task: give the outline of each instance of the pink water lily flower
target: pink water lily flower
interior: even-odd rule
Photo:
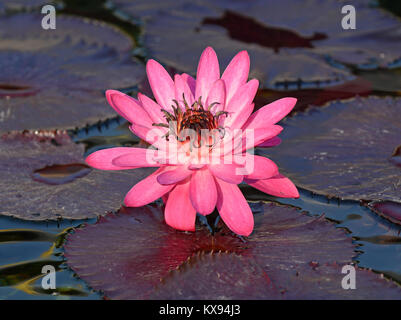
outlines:
[[[299,196],[297,189],[289,179],[279,173],[276,164],[267,158],[251,154],[254,146],[274,147],[282,141],[277,136],[283,128],[275,124],[291,111],[296,102],[296,98],[283,98],[267,105],[252,113],[254,108],[253,100],[258,88],[258,79],[248,80],[250,61],[246,51],[241,51],[234,57],[221,76],[216,53],[210,46],[203,51],[198,66],[196,80],[187,74],[176,74],[173,79],[159,63],[153,60],[149,60],[146,67],[148,79],[156,101],[142,94],[136,99],[114,90],[107,90],[106,96],[109,103],[117,112],[131,123],[130,129],[136,135],[150,144],[150,148],[119,147],[97,151],[88,156],[87,163],[92,167],[105,170],[115,170],[132,169],[143,167],[159,167],[155,172],[135,185],[125,197],[124,204],[130,207],[140,207],[161,198],[165,203],[165,220],[168,225],[179,230],[194,231],[196,214],[207,215],[217,209],[222,219],[231,230],[237,234],[247,236],[251,234],[254,225],[253,214],[238,185],[242,182],[273,196],[295,198]]]

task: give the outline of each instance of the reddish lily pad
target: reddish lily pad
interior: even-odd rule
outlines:
[[[400,32],[401,24],[399,19],[381,9],[370,7],[368,0],[353,1],[358,17],[357,30],[343,30],[341,26],[342,15],[340,10],[348,2],[335,0],[323,1],[315,0],[305,3],[294,0],[276,1],[257,0],[253,1],[209,0],[192,1],[188,0],[176,1],[166,1],[155,3],[144,0],[134,2],[126,0],[114,0],[116,7],[135,17],[141,17],[145,23],[145,44],[158,60],[189,73],[195,73],[196,60],[203,48],[212,44],[223,63],[227,64],[235,52],[245,49],[249,52],[252,61],[251,76],[259,79],[264,87],[273,88],[281,87],[283,83],[294,84],[299,83],[303,88],[333,85],[353,78],[352,73],[343,66],[349,64],[373,68],[380,66],[392,66],[401,56],[397,43],[401,40]],[[325,12],[324,18],[320,12]]]
[[[365,270],[357,269],[357,290],[343,290],[341,285],[343,265],[351,263],[355,247],[343,230],[336,228],[322,216],[318,218],[311,217],[294,208],[271,203],[259,205],[261,213],[255,213],[255,230],[250,237],[243,239],[233,234],[220,222],[216,233],[212,236],[205,226],[197,225],[196,232],[191,233],[174,230],[164,223],[162,208],[155,205],[138,208],[123,208],[117,213],[102,218],[95,224],[76,229],[75,233],[69,235],[65,247],[65,256],[68,265],[95,290],[102,291],[107,298],[116,299],[261,299],[324,298],[329,299],[348,298],[352,299],[381,298],[401,299],[401,290],[397,285]]]
[[[12,133],[3,135],[0,139],[0,168],[2,175],[0,182],[1,193],[0,198],[0,214],[31,220],[53,220],[62,218],[77,219],[91,218],[104,214],[110,210],[117,210],[121,205],[125,193],[137,182],[150,174],[152,170],[143,169],[124,171],[113,171],[102,172],[92,169],[85,165],[84,158],[84,146],[73,143],[65,132],[38,131],[34,132]]]
[[[303,114],[299,114],[283,122],[286,127],[281,136],[283,141],[279,148],[269,149],[268,156],[279,163],[283,170],[298,186],[312,191],[316,193],[343,199],[358,200],[391,201],[401,203],[401,169],[393,158],[398,156],[394,153],[401,141],[401,99],[370,97],[334,103],[324,108],[313,108]]]
[[[82,125],[115,115],[113,109],[108,106],[103,93],[107,88],[121,88],[133,86],[141,80],[144,75],[144,68],[142,64],[133,62],[129,50],[133,46],[128,37],[103,23],[61,15],[57,17],[57,30],[41,30],[40,23],[42,16],[34,14],[19,14],[0,19],[0,99],[0,132],[29,129],[69,128]]]
[[[368,204],[368,207],[378,214],[379,215],[386,219],[391,221],[393,223],[401,225],[401,204],[389,201],[382,201],[378,202],[372,202]]]

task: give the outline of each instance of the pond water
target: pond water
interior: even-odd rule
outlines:
[[[0,299],[102,299],[101,294],[93,291],[68,268],[64,260],[62,247],[65,236],[75,228],[85,223],[95,223],[96,219],[84,220],[66,220],[43,222],[31,222],[8,217],[0,217]],[[306,190],[300,190],[300,199],[281,199],[264,195],[244,186],[242,188],[249,201],[272,201],[300,208],[312,216],[325,214],[326,218],[336,223],[336,227],[346,229],[348,234],[359,247],[354,259],[359,266],[371,269],[401,283],[401,226],[392,223],[380,217],[368,208],[355,201],[340,201],[313,194]],[[86,154],[105,147],[134,145],[139,142],[130,132],[126,122],[121,118],[114,118],[98,124],[70,131],[70,135],[77,142],[83,142],[86,146]],[[99,1],[86,1],[84,6],[77,1],[66,1],[61,12],[95,18],[115,24],[130,34],[137,43],[140,28],[126,19],[122,14],[116,15]],[[394,91],[399,88],[401,76],[399,70],[391,73],[383,70],[375,72],[367,70],[358,72],[360,76],[371,81],[374,93],[395,95]],[[53,265],[57,271],[57,290],[42,290],[42,268],[46,265]],[[144,61],[145,57],[143,49],[139,45],[133,53],[137,58]],[[125,88],[126,93],[135,93],[136,88]],[[48,175],[56,174],[60,168],[53,168]],[[37,172],[37,180],[43,179],[43,173]],[[55,183],[55,177],[46,177]],[[73,172],[79,170],[72,168]]]

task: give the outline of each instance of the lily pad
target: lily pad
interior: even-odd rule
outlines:
[[[255,109],[259,109],[261,107],[274,101],[288,96],[297,98],[297,103],[290,114],[292,114],[306,110],[310,106],[322,106],[333,100],[346,99],[358,96],[368,96],[372,90],[372,84],[368,81],[362,78],[357,78],[354,80],[337,85],[328,87],[320,88],[301,89],[296,86],[292,87],[285,87],[285,90],[272,90],[270,89],[260,90],[257,94],[254,101],[255,103]]]
[[[355,246],[343,230],[336,228],[323,217],[313,218],[292,207],[260,203],[258,212],[255,216],[255,231],[249,238],[241,238],[232,233],[220,221],[213,236],[204,225],[198,225],[193,233],[177,231],[164,224],[162,208],[156,205],[137,208],[123,208],[116,214],[110,214],[102,218],[95,224],[80,228],[68,236],[65,251],[66,263],[95,290],[102,291],[107,298],[116,299],[302,299],[324,298],[329,299],[401,298],[401,291],[398,286],[369,271],[356,269],[357,290],[342,290],[341,281],[344,276],[341,271],[343,265],[352,263]]]
[[[331,197],[337,197],[342,199],[374,201],[391,201],[401,203],[401,169],[398,165],[397,155],[395,151],[401,143],[401,99],[370,97],[350,100],[346,102],[336,102],[322,108],[312,108],[304,114],[299,114],[283,122],[285,128],[281,137],[283,141],[279,148],[269,149],[267,153],[262,151],[282,166],[281,170],[291,178],[297,186]]]
[[[79,44],[85,44],[95,50],[104,46],[107,46],[119,52],[127,52],[131,50],[133,45],[129,36],[112,26],[98,20],[86,19],[68,15],[58,14],[56,21],[56,29],[52,30],[44,30],[41,25],[44,15],[35,13],[22,13],[1,17],[0,22],[0,50],[37,51],[42,49],[47,50],[59,45],[72,46]],[[87,49],[83,46],[82,49]],[[63,53],[60,50],[59,54]]]
[[[36,8],[43,5],[49,4],[54,2],[55,1],[39,0],[8,0],[8,1],[4,3],[0,3],[0,13],[4,12],[20,10],[24,10]]]
[[[132,46],[130,39],[113,28],[95,21],[61,15],[57,15],[57,30],[44,30],[40,27],[41,15],[31,14],[19,14],[0,19],[0,95],[0,132],[13,130],[36,129],[70,128],[114,116],[113,110],[108,106],[103,93],[105,89],[130,87],[141,81],[144,75],[144,66],[132,60],[129,50]]]
[[[84,146],[80,144],[75,144],[65,132],[55,131],[56,132],[46,131],[28,132],[21,133],[15,132],[3,135],[0,139],[0,168],[2,175],[0,182],[1,193],[0,198],[0,214],[30,220],[53,220],[62,218],[75,219],[91,218],[106,214],[109,210],[117,210],[121,205],[124,195],[131,187],[151,173],[152,169],[141,169],[125,171],[112,171],[102,172],[89,168],[84,161]],[[97,207],[97,212],[92,210]]]
[[[341,28],[341,21],[345,15],[341,13],[341,8],[349,2],[334,0],[325,1],[313,0],[305,3],[294,0],[276,1],[257,0],[253,1],[207,0],[192,1],[188,0],[159,2],[118,0],[112,1],[117,8],[134,17],[140,17],[145,21],[144,41],[151,54],[164,63],[189,73],[195,73],[196,60],[200,52],[207,46],[212,44],[223,64],[227,64],[235,52],[245,49],[249,52],[252,61],[251,76],[259,79],[265,88],[278,88],[283,83],[300,83],[303,88],[329,86],[353,79],[351,72],[345,66],[352,65],[365,68],[392,67],[401,56],[398,46],[400,40],[401,20],[382,9],[370,7],[368,0],[359,0],[352,3],[357,13],[357,29],[345,30]],[[325,12],[323,17],[320,12]]]

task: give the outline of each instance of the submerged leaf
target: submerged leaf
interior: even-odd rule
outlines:
[[[255,214],[255,231],[249,238],[240,238],[232,233],[220,222],[216,233],[212,236],[205,226],[198,225],[196,232],[191,233],[174,230],[164,223],[162,209],[156,206],[147,206],[139,208],[122,208],[119,213],[106,216],[96,223],[77,230],[68,236],[65,251],[68,265],[95,290],[102,291],[106,297],[114,299],[289,299],[295,298],[309,299],[324,298],[328,299],[349,298],[357,299],[370,298],[401,298],[401,290],[395,285],[366,270],[357,269],[358,286],[356,290],[343,290],[340,282],[344,276],[341,271],[343,265],[350,264],[355,253],[351,239],[340,229],[336,228],[322,217],[313,218],[293,208],[270,203],[260,205],[261,213]]]
[[[31,220],[51,220],[63,218],[78,219],[91,218],[104,214],[108,211],[118,209],[122,203],[123,197],[133,184],[144,178],[151,173],[153,169],[137,169],[133,171],[104,172],[92,169],[85,165],[84,158],[84,145],[74,144],[65,132],[59,132],[40,131],[36,132],[11,133],[4,135],[0,138],[0,170],[2,174],[0,181],[0,214]],[[97,212],[92,210],[97,208]]]
[[[10,130],[68,128],[82,125],[115,115],[113,109],[108,106],[104,97],[103,91],[109,88],[118,88],[131,87],[140,81],[144,74],[144,68],[141,64],[132,62],[129,49],[133,47],[130,39],[119,31],[103,23],[62,15],[57,15],[57,29],[49,31],[42,29],[40,23],[43,15],[31,14],[18,14],[0,19],[0,133]]]

